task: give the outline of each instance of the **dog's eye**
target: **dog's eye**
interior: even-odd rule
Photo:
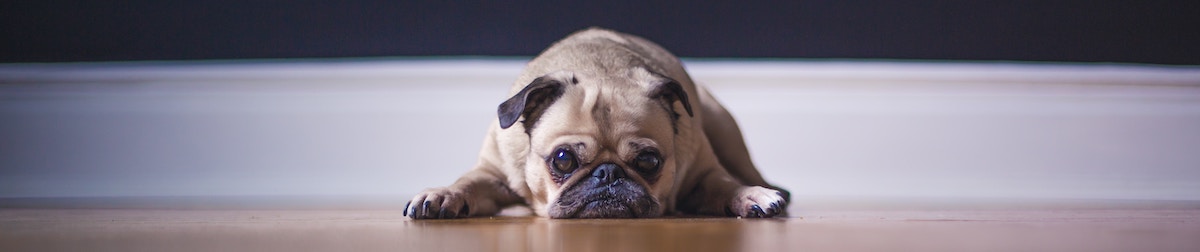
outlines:
[[[650,152],[646,152],[638,155],[634,160],[634,165],[641,171],[647,173],[652,173],[656,172],[660,167],[661,163],[661,159],[656,153]]]
[[[571,151],[564,149],[558,149],[552,156],[550,162],[552,167],[558,171],[564,173],[569,173],[574,170],[577,166],[577,161],[575,155]]]

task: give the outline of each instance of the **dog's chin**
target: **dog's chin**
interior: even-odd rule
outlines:
[[[634,218],[638,217],[629,206],[623,203],[609,200],[597,200],[585,204],[576,215],[577,218]]]
[[[652,218],[661,216],[659,204],[648,199],[632,202],[623,202],[619,200],[598,200],[576,205],[552,207],[550,213],[550,217],[559,219],[574,218],[586,219],[603,218]]]
[[[553,204],[549,205],[549,217],[561,219],[568,218],[653,218],[662,216],[661,204],[655,198],[650,196],[644,189],[638,187],[610,188],[612,187],[581,189],[574,187],[566,192]]]

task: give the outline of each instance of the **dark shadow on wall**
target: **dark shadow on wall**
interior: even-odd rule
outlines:
[[[573,3],[524,1],[251,1],[229,0],[187,1],[134,0],[128,1],[45,0],[41,1],[10,1],[0,4],[0,62],[41,62],[403,56],[490,55],[532,55],[567,33],[590,26],[602,26],[645,36],[686,57],[848,58],[1116,62],[1200,65],[1200,34],[1193,25],[1200,22],[1200,1],[1022,0],[966,1],[896,1],[882,0],[749,2],[741,1],[582,1]]]

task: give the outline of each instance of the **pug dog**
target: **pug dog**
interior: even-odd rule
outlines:
[[[752,163],[739,129],[732,116],[706,89],[695,84],[676,57],[658,45],[643,38],[600,28],[590,28],[573,34],[555,43],[529,62],[512,87],[509,98],[498,105],[498,117],[490,126],[475,166],[450,186],[428,189],[416,195],[405,206],[404,215],[416,219],[444,219],[496,215],[503,207],[525,204],[537,215],[552,218],[650,218],[672,215],[724,216],[754,218],[785,216],[790,194],[785,190],[768,184]]]

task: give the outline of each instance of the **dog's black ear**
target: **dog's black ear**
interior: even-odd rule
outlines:
[[[521,116],[525,116],[526,131],[528,131],[531,123],[536,121],[544,109],[552,103],[563,94],[565,85],[560,81],[545,77],[539,77],[534,80],[515,95],[499,105],[498,110],[499,121],[502,129],[506,129],[512,126]]]
[[[674,102],[679,101],[685,109],[688,116],[693,118],[693,111],[688,99],[688,95],[681,84],[673,80],[668,79],[666,81],[656,87],[651,93],[651,97],[662,101],[670,113],[671,112],[676,114],[672,116],[674,119],[678,117],[678,113],[674,109]]]

